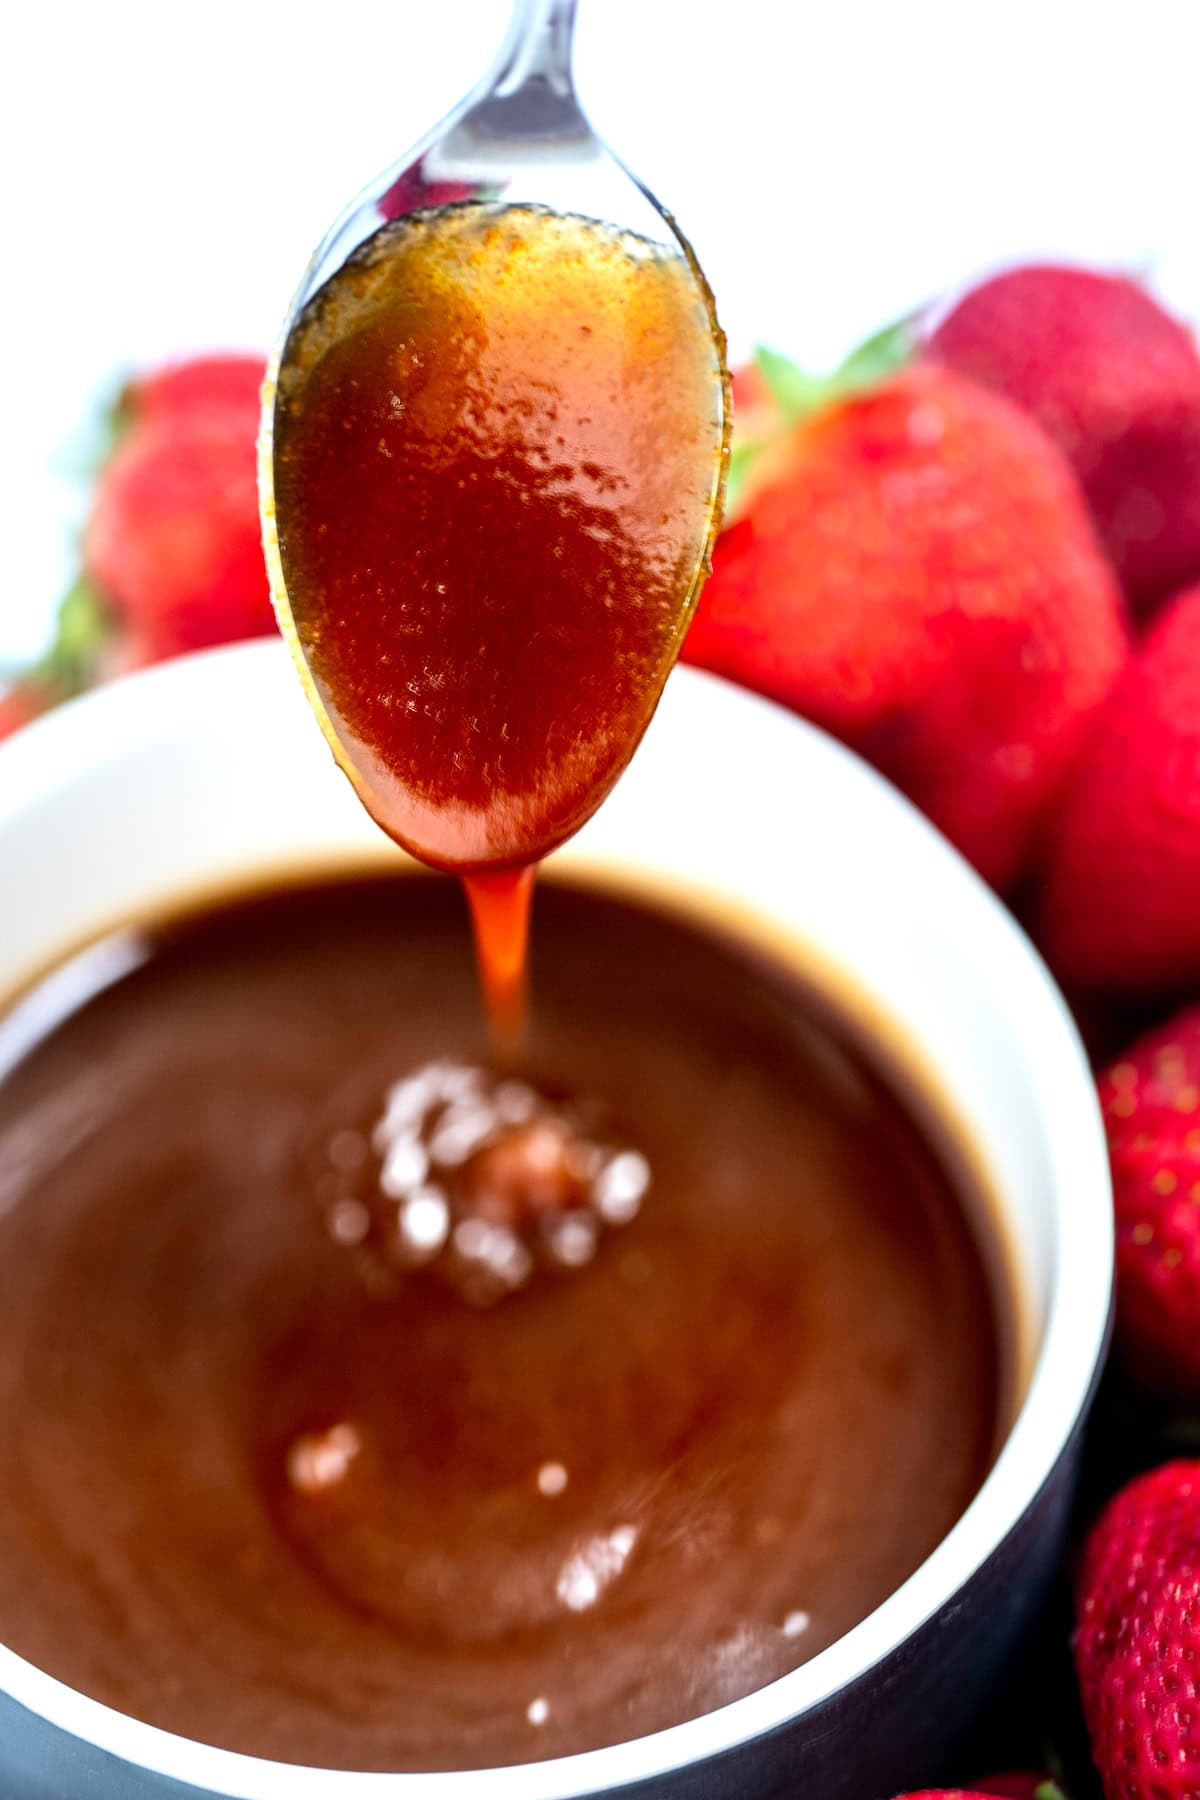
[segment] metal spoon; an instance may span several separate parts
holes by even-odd
[[[623,769],[653,711],[682,639],[718,528],[728,449],[728,384],[723,339],[704,277],[672,218],[594,134],[576,99],[569,66],[576,0],[518,0],[507,40],[492,70],[424,140],[375,181],[330,229],[313,256],[292,304],[268,382],[259,457],[265,548],[280,622],[321,725],[339,762],[373,815],[405,847],[436,866],[470,872],[505,870],[534,861],[583,822]],[[694,295],[694,328],[704,346],[703,415],[695,424],[708,460],[690,505],[686,576],[639,678],[640,692],[620,716],[621,742],[613,754],[575,757],[581,774],[557,773],[548,750],[538,812],[509,793],[490,809],[455,791],[449,774],[441,808],[409,790],[412,757],[383,755],[357,732],[314,658],[314,637],[337,631],[332,618],[317,635],[289,593],[287,527],[279,528],[281,396],[297,372],[300,328],[349,261],[355,270],[389,221],[438,219],[440,207],[461,210],[473,202],[497,209],[535,208],[608,225],[676,264]],[[451,666],[438,669],[439,706],[465,696],[465,674]],[[546,683],[547,745],[554,741],[555,708],[569,705],[571,682]],[[443,758],[446,764],[492,757],[497,745],[473,741]],[[426,667],[414,666],[407,692],[425,706]],[[381,630],[389,607],[415,603],[380,589]],[[414,639],[410,652],[419,666],[426,650]],[[569,605],[559,635],[572,629]],[[612,507],[619,527],[620,499]]]

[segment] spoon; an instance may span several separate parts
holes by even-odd
[[[280,624],[326,738],[370,813],[397,842],[431,865],[466,875],[477,927],[487,911],[510,994],[519,982],[531,867],[587,820],[627,764],[655,708],[695,604],[719,522],[728,452],[728,374],[712,297],[690,247],[668,214],[593,133],[576,99],[570,66],[575,0],[520,0],[494,68],[419,145],[380,176],[333,225],[312,257],[289,313],[266,385],[259,471],[265,550]]]

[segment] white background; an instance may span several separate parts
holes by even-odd
[[[678,216],[708,271],[736,356],[761,339],[825,367],[874,327],[1006,260],[1051,255],[1139,269],[1187,317],[1200,318],[1200,0],[906,0],[579,0],[577,87],[597,129]],[[0,104],[4,263],[0,302],[5,358],[0,456],[4,567],[0,587],[0,663],[38,649],[58,593],[71,574],[86,424],[125,373],[176,351],[270,344],[309,250],[344,203],[473,84],[504,34],[508,0],[340,0],[320,9],[296,0],[23,1],[7,27]]]

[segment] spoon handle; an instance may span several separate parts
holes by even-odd
[[[508,36],[499,57],[493,81],[493,92],[499,97],[510,97],[532,83],[544,84],[557,96],[565,98],[573,94],[571,67],[572,44],[577,0],[515,0]]]

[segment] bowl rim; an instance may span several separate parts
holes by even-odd
[[[626,1742],[544,1761],[456,1772],[390,1773],[333,1770],[265,1759],[201,1743],[130,1717],[65,1685],[0,1643],[0,1692],[57,1728],[142,1770],[234,1800],[570,1800],[673,1773],[767,1735],[826,1702],[889,1657],[954,1599],[1020,1524],[1057,1468],[1089,1403],[1106,1348],[1110,1317],[1114,1252],[1109,1169],[1103,1129],[1087,1059],[1065,1002],[1041,960],[1009,912],[923,816],[860,759],[813,726],[748,691],[684,667],[673,674],[703,706],[705,688],[728,710],[774,715],[795,738],[798,753],[856,786],[867,807],[905,816],[908,851],[966,924],[1011,1015],[1020,1018],[1032,1092],[1052,1129],[1044,1133],[1059,1242],[1069,1241],[1072,1255],[1055,1255],[1042,1343],[1021,1405],[979,1494],[917,1570],[868,1616],[808,1662],[747,1695],[690,1720]],[[240,670],[273,681],[273,663],[295,681],[282,642],[268,639],[195,653],[137,673],[71,701],[0,744],[0,841],[9,822],[78,771],[79,763],[135,747],[168,721],[202,729],[222,716],[211,695]]]

